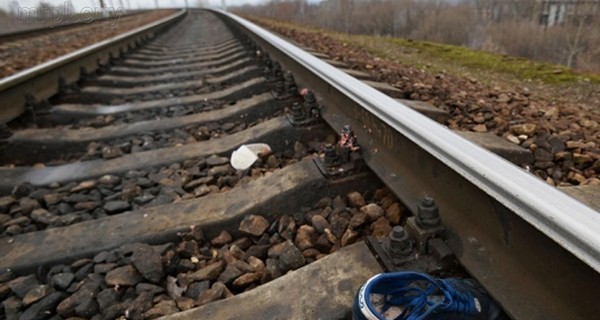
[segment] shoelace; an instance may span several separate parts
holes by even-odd
[[[448,280],[436,279],[424,274],[413,272],[399,272],[397,273],[383,274],[377,281],[370,284],[367,292],[380,294],[384,295],[385,299],[382,311],[383,313],[392,306],[401,306],[403,310],[399,317],[395,320],[421,320],[425,319],[434,312],[443,310],[447,312],[454,312],[468,314],[475,314],[477,311],[472,294],[457,291],[452,279]],[[374,309],[369,299],[366,299],[368,307],[372,310]],[[436,295],[444,299],[432,299],[432,295]]]
[[[465,314],[475,314],[478,312],[475,303],[475,299],[472,294],[458,291],[453,283],[457,280],[453,279],[447,280],[439,279],[440,286],[443,293],[444,293],[445,299],[448,303],[442,306],[443,310],[451,312],[455,312]]]

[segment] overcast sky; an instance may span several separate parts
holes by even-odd
[[[140,8],[154,8],[156,1],[160,7],[181,7],[185,6],[185,0],[157,0],[159,1],[151,0],[104,0],[107,6],[116,8],[121,7],[121,3],[126,7],[130,7],[135,9]],[[99,0],[71,0],[76,10],[80,10],[84,7],[99,7]],[[225,3],[229,6],[233,6],[247,4],[263,3],[266,0],[225,0]],[[18,0],[19,6],[28,8],[37,6],[40,2],[40,0]],[[9,10],[12,0],[0,0],[0,9]],[[61,0],[42,0],[55,6],[61,6],[69,1]],[[208,0],[209,5],[220,6],[222,0]],[[196,0],[187,0],[190,6],[196,5],[199,2]]]

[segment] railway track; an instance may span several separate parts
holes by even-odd
[[[15,32],[8,34],[0,34],[0,77],[7,77],[18,72],[35,66],[70,53],[84,47],[97,43],[126,31],[135,29],[172,14],[175,10],[163,10],[128,14],[112,18],[89,20],[49,28],[49,27],[32,30]]]
[[[110,13],[108,17],[94,16],[74,16],[73,18],[76,22],[67,22],[58,24],[50,27],[46,26],[29,28],[8,32],[0,33],[0,44],[11,40],[15,40],[37,36],[87,25],[91,22],[100,22],[104,21],[117,20],[123,17],[135,15],[144,13],[146,11],[136,11],[134,12],[125,13],[121,12],[117,13],[114,12]],[[24,13],[25,17],[21,17],[23,23],[32,22],[40,23],[42,21],[35,21],[33,17],[26,16],[30,13]],[[32,21],[26,21],[29,17]]]
[[[10,319],[79,318],[105,319],[124,318],[218,319],[237,318],[349,319],[353,297],[362,283],[383,271],[416,270],[440,276],[474,276],[510,316],[517,319],[562,319],[589,318],[599,310],[593,299],[600,290],[600,243],[597,212],[513,165],[526,162],[530,153],[488,135],[454,134],[440,125],[448,115],[427,104],[390,98],[396,89],[330,60],[318,52],[306,52],[242,19],[223,12],[194,11],[182,13],[0,82],[3,126],[0,212],[0,316]],[[254,160],[246,166],[239,165],[234,151]]]

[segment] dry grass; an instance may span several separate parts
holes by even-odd
[[[464,47],[378,36],[350,35],[326,30],[259,18],[251,19],[263,25],[271,24],[282,27],[293,28],[301,31],[324,34],[336,40],[363,48],[379,58],[396,62],[433,73],[444,73],[462,78],[473,79],[490,86],[509,87],[526,87],[538,95],[551,102],[574,103],[585,109],[600,112],[600,74],[588,74],[576,72],[563,66],[533,61],[526,59],[473,50]]]

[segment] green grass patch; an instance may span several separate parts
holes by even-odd
[[[409,40],[398,38],[379,38],[398,46],[409,48],[416,50],[421,54],[450,63],[454,63],[465,67],[482,69],[485,71],[492,71],[504,73],[525,79],[539,80],[551,84],[584,81],[588,81],[596,83],[600,83],[600,75],[596,74],[588,74],[576,72],[564,66],[534,61],[522,58],[474,50],[459,46],[447,45],[435,43]]]
[[[533,61],[528,59],[470,49],[465,47],[399,38],[359,35],[352,35],[306,26],[302,26],[274,20],[251,17],[254,21],[302,31],[330,36],[334,39],[358,46],[381,58],[398,62],[410,66],[426,69],[433,72],[446,72],[456,75],[474,74],[486,83],[486,78],[492,79],[498,76],[505,78],[511,78],[517,81],[539,81],[546,84],[571,84],[585,82],[600,83],[600,74],[593,74],[577,72],[565,66]]]

